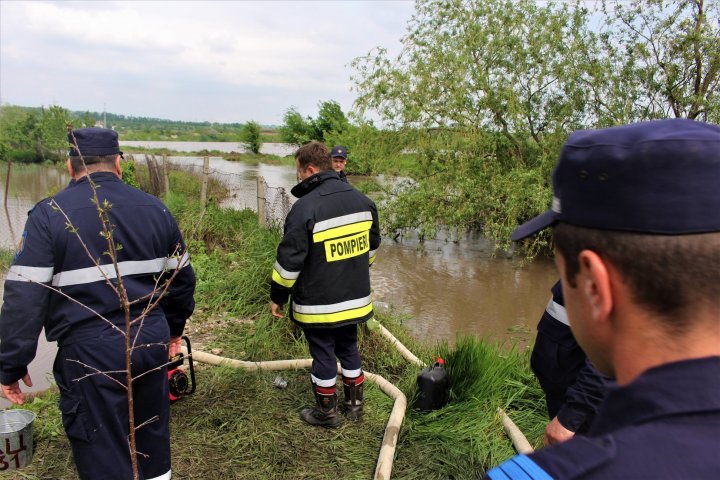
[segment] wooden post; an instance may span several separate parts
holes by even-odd
[[[164,187],[164,191],[166,195],[168,194],[170,190],[169,175],[169,164],[167,155],[163,155],[163,167]]]
[[[11,162],[12,161],[8,160],[7,165],[7,169],[5,186],[4,199],[4,205],[6,208],[7,204],[7,200],[8,196],[10,179],[11,166]]]
[[[257,212],[259,224],[261,226],[266,226],[266,209],[265,186],[264,177],[257,175]]]
[[[207,202],[207,195],[209,176],[209,157],[205,155],[203,166],[203,174],[201,190],[201,203],[203,210],[206,206]]]
[[[151,193],[156,196],[160,196],[162,192],[162,186],[159,169],[156,159],[154,155],[145,155],[146,163],[147,165],[151,188]]]

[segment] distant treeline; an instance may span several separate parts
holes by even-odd
[[[274,126],[261,126],[255,122],[237,123],[186,122],[144,117],[127,116],[110,113],[70,111],[60,106],[55,105],[48,107],[27,107],[3,104],[0,108],[0,160],[27,163],[34,163],[46,161],[57,161],[65,157],[67,150],[67,123],[72,124],[74,128],[106,126],[119,132],[121,140],[187,141],[205,142],[222,141],[249,143],[250,150],[264,142],[273,142],[280,141]]]
[[[146,117],[135,117],[108,113],[86,112],[90,116],[100,122],[106,118],[108,125],[117,131],[123,140],[187,141],[197,141],[208,142],[227,141],[240,142],[244,141],[243,133],[246,123],[188,122]],[[265,141],[276,141],[275,126],[260,126]]]

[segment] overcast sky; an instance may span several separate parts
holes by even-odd
[[[411,1],[231,1],[209,2],[181,1],[119,1],[57,2],[0,0],[0,103],[34,106],[57,104],[72,110],[106,111],[120,114],[192,121],[241,122],[256,120],[263,124],[281,124],[284,111],[295,105],[302,114],[316,117],[318,101],[337,100],[347,113],[356,97],[351,90],[351,61],[380,45],[392,53],[398,53],[401,39],[415,6]]]

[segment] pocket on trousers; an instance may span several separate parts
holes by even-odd
[[[61,398],[59,407],[62,414],[62,421],[68,439],[75,441],[80,441],[89,442],[90,438],[87,426],[87,417],[80,401],[74,398]]]

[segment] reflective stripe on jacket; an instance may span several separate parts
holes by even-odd
[[[299,198],[285,220],[284,235],[277,251],[277,256],[272,273],[271,297],[274,303],[284,305],[292,294],[291,319],[305,327],[331,327],[363,322],[372,317],[373,312],[370,288],[369,267],[374,262],[380,242],[380,236],[377,211],[373,202],[351,186],[341,181],[334,171],[325,171],[308,178],[293,188],[292,193]]]
[[[30,211],[23,236],[23,242],[8,272],[4,286],[4,301],[0,315],[0,382],[7,385],[16,381],[26,373],[26,367],[35,355],[39,334],[44,326],[47,339],[64,345],[99,336],[113,327],[109,324],[124,326],[124,315],[117,295],[108,283],[117,284],[117,275],[111,259],[106,253],[108,246],[106,239],[101,236],[102,228],[86,176],[71,184],[51,199],[42,200]],[[170,275],[176,274],[158,307],[148,313],[145,322],[167,321],[172,336],[179,336],[194,308],[195,276],[186,253],[184,243],[176,222],[165,206],[156,198],[123,183],[113,172],[91,173],[101,205],[106,199],[110,206],[108,214],[114,229],[113,239],[117,247],[118,267],[130,302],[145,297]],[[132,318],[138,317],[150,302],[148,297],[132,306]]]

